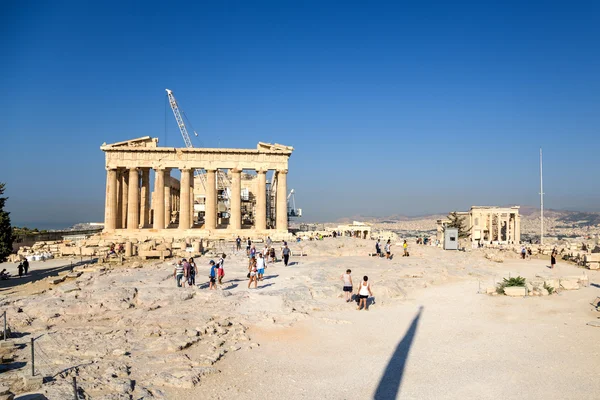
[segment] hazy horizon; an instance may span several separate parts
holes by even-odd
[[[302,208],[305,221],[332,221],[354,215],[423,215],[468,209],[472,205],[539,204],[539,147],[543,147],[545,204],[547,208],[600,211],[600,187],[594,184],[600,125],[600,52],[596,51],[600,33],[600,2],[557,4],[462,4],[441,2],[345,4],[309,1],[296,4],[276,2],[193,4],[183,12],[169,5],[145,4],[143,8],[126,4],[55,3],[32,7],[17,2],[6,7],[0,18],[4,33],[0,40],[4,62],[0,66],[4,95],[0,99],[3,116],[0,120],[0,182],[6,182],[7,208],[15,225],[103,221],[106,173],[101,145],[148,135],[159,138],[159,146],[185,146],[165,98],[165,88],[171,88],[199,136],[191,138],[196,147],[255,148],[258,141],[279,143],[295,147],[289,163],[288,189],[295,189],[297,207]],[[172,27],[164,21],[178,21]]]

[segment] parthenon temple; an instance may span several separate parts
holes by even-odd
[[[466,229],[472,242],[491,243],[489,242],[508,243],[520,243],[521,219],[519,212],[520,206],[505,207],[472,206],[469,212],[457,212],[457,216],[461,217],[466,225]],[[444,227],[450,220],[437,220],[438,240],[443,241],[443,233]]]
[[[287,180],[288,161],[293,151],[292,147],[277,144],[259,143],[256,149],[188,148],[158,147],[158,139],[148,136],[112,144],[102,144],[101,149],[105,154],[107,174],[104,233],[133,236],[145,233],[158,236],[230,237],[239,235],[250,236],[270,235],[285,237],[288,233]],[[171,176],[172,171],[181,177]]]

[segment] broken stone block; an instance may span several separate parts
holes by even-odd
[[[55,278],[50,280],[50,283],[53,284],[58,284],[64,282],[66,278],[66,276],[62,276],[64,277]]]
[[[24,389],[28,391],[38,390],[42,387],[43,381],[43,377],[40,375],[33,376],[29,376],[25,375],[24,377],[23,375],[23,381]]]
[[[526,295],[527,291],[526,287],[516,286],[512,286],[514,287],[505,287],[504,290],[505,295],[515,297],[522,297]]]
[[[548,290],[544,288],[541,288],[540,291],[541,296],[548,296],[549,294]]]
[[[494,287],[489,287],[487,288],[486,289],[486,294],[492,294],[496,292],[496,288]]]
[[[560,282],[560,286],[562,289],[569,290],[578,290],[579,288],[579,281],[574,279],[561,279]]]
[[[544,285],[548,287],[550,287],[556,289],[560,287],[559,282],[557,279],[547,279],[549,280],[545,280]]]

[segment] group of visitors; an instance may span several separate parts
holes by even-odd
[[[391,248],[391,240],[390,242],[389,238],[384,246],[385,255],[386,259],[392,259]],[[380,239],[377,239],[377,241],[375,245],[377,257],[383,257],[384,255],[381,248],[381,244]]]
[[[358,304],[357,310],[363,309],[368,311],[368,304],[367,302],[368,298],[373,296],[370,283],[368,280],[368,276],[365,275],[360,283],[359,283],[357,292],[355,298]],[[343,282],[343,291],[345,294],[346,302],[352,302],[352,294],[354,290],[353,282],[352,281],[351,270],[347,269],[345,273],[341,275],[341,279]]]
[[[176,265],[174,271],[174,277],[176,281],[177,287],[185,287],[186,283],[190,287],[195,286],[195,278],[198,273],[198,268],[192,257],[189,261],[184,258],[179,261]]]
[[[23,262],[19,263],[18,268],[18,273],[19,277],[25,276],[28,274],[29,266],[29,262],[26,258]]]

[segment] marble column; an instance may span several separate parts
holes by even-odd
[[[190,205],[189,201],[182,201],[179,216],[179,230],[186,230],[190,228]],[[190,169],[181,169],[180,193],[183,199],[185,199],[189,196],[190,182]]]
[[[278,172],[277,185],[277,190],[276,195],[277,199],[276,210],[276,226],[277,230],[282,231],[288,231],[288,221],[287,198],[287,170],[283,170]]]
[[[165,228],[169,227],[171,219],[171,210],[172,212],[171,203],[171,189],[170,185],[171,177],[171,168],[167,168],[165,171],[165,187],[164,192],[165,214]]]
[[[149,182],[150,178],[150,168],[141,168],[141,180],[140,203],[140,225],[143,229],[149,226],[150,217],[150,186]]]
[[[232,179],[231,184],[230,214],[230,221],[229,228],[234,230],[241,229],[241,169],[232,169],[231,172]]]
[[[519,243],[521,241],[520,234],[520,216],[517,214],[515,214],[515,242]]]
[[[153,229],[164,229],[165,217],[165,206],[164,202],[165,190],[165,169],[156,169],[155,172],[156,177],[155,181],[154,196],[154,208]]]
[[[487,241],[492,241],[493,239],[493,217],[491,213],[488,213],[487,217],[488,223],[488,236]]]
[[[122,213],[121,228],[124,229],[127,227],[128,203],[128,174],[128,169],[123,169],[121,177],[121,200],[120,198],[121,203]]]
[[[511,232],[510,239],[511,241],[516,242],[515,234],[516,232],[516,220],[515,222],[516,215],[512,214],[509,215],[511,216],[510,221]]]
[[[194,169],[191,169],[189,173],[190,175],[190,196],[189,194],[190,200],[190,228],[193,228],[194,224],[195,217],[194,202],[195,197],[194,192]]]
[[[255,226],[254,226],[256,230],[266,230],[266,170],[257,170],[257,192],[256,201],[255,222]]]
[[[139,174],[137,168],[129,168],[128,191],[128,200],[127,223],[127,230],[134,230],[139,229]]]
[[[104,230],[112,230],[116,229],[117,223],[118,202],[117,199],[118,192],[117,187],[117,169],[108,169],[107,172],[106,204],[105,207],[105,223]]]
[[[216,218],[217,202],[216,179],[216,169],[206,169],[206,187],[205,210],[205,229],[213,230],[216,229]],[[185,200],[183,197],[182,195],[182,199]]]
[[[500,242],[502,239],[501,231],[502,227],[502,218],[500,213],[498,213],[497,216],[497,240]]]

